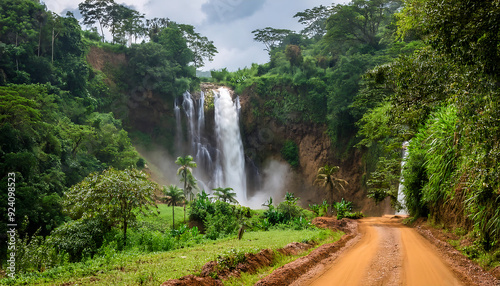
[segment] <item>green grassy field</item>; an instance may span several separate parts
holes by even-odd
[[[141,224],[146,226],[147,224],[148,228],[162,231],[172,228],[172,207],[165,204],[158,204],[157,206],[160,213],[158,216],[151,216],[153,215],[145,216],[139,215],[137,219],[140,226]],[[174,207],[175,219],[175,223],[176,227],[180,225],[184,222],[184,211],[183,207]],[[186,207],[186,219],[188,219],[188,215],[189,207]]]
[[[132,251],[122,252],[111,251],[102,256],[80,263],[68,264],[47,271],[32,277],[26,276],[24,282],[28,285],[60,285],[64,283],[73,283],[70,285],[159,285],[169,279],[182,277],[189,274],[198,273],[206,262],[216,259],[219,255],[223,255],[232,249],[242,252],[255,252],[267,248],[275,249],[284,247],[287,243],[314,240],[320,242],[332,241],[338,239],[341,235],[327,230],[310,229],[306,230],[273,230],[265,232],[250,232],[245,234],[241,241],[234,238],[229,238],[216,241],[208,241],[203,244],[192,247],[159,253],[152,253],[146,254]],[[263,273],[270,272],[273,268],[266,268]],[[287,261],[294,258],[286,258],[279,261]],[[254,277],[249,279],[258,279]]]

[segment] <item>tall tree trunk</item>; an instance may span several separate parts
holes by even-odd
[[[188,170],[185,170],[184,175],[184,190],[186,200],[187,198],[187,194],[186,190],[187,186],[187,173],[186,171]],[[186,223],[186,203],[184,203],[184,223]]]
[[[172,229],[175,229],[175,217],[174,208],[175,204],[172,204],[172,211],[173,221],[173,225]]]
[[[102,42],[106,41],[104,39],[103,27],[101,21],[99,21],[100,28],[101,28]]]

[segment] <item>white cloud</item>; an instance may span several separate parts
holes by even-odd
[[[209,0],[197,0],[179,1],[171,0],[167,1],[161,0],[148,0],[143,6],[145,10],[146,18],[156,18],[154,17],[168,18],[176,22],[186,24],[190,24],[196,26],[200,24],[205,20],[206,16],[202,10],[202,5]]]

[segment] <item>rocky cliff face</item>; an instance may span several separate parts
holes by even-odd
[[[349,183],[346,187],[344,192],[333,194],[334,201],[339,201],[343,198],[353,202],[356,211],[360,210],[369,215],[380,215],[392,212],[389,200],[377,205],[372,200],[367,198],[367,192],[362,183],[365,171],[362,159],[363,155],[360,150],[352,150],[346,159],[340,160],[336,158],[332,144],[328,135],[326,126],[310,124],[291,124],[283,125],[268,117],[256,116],[252,109],[251,101],[260,100],[258,95],[248,89],[240,98],[242,108],[241,113],[243,137],[246,155],[259,166],[263,166],[269,159],[282,160],[280,153],[285,140],[293,140],[299,148],[299,167],[291,170],[291,175],[287,177],[285,190],[292,193],[301,198],[300,203],[306,208],[309,204],[320,203],[326,198],[330,202],[332,197],[325,189],[314,184],[318,169],[326,164],[340,166],[338,177],[344,179]]]

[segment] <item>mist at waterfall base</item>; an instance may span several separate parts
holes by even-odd
[[[263,203],[271,197],[277,202],[283,197],[286,184],[291,172],[288,164],[271,159],[264,163],[260,170],[249,157],[245,156],[240,128],[240,106],[238,96],[233,100],[230,91],[224,87],[213,91],[208,96],[213,97],[213,110],[205,115],[205,92],[193,96],[188,92],[176,99],[174,109],[176,122],[175,151],[174,157],[192,155],[198,167],[193,169],[193,173],[197,180],[199,189],[211,194],[213,189],[220,187],[225,188],[232,188],[236,194],[236,198],[241,205],[253,208],[261,208]],[[165,175],[169,180],[181,186],[176,177],[172,177],[171,173]],[[172,167],[164,166],[171,172]]]

